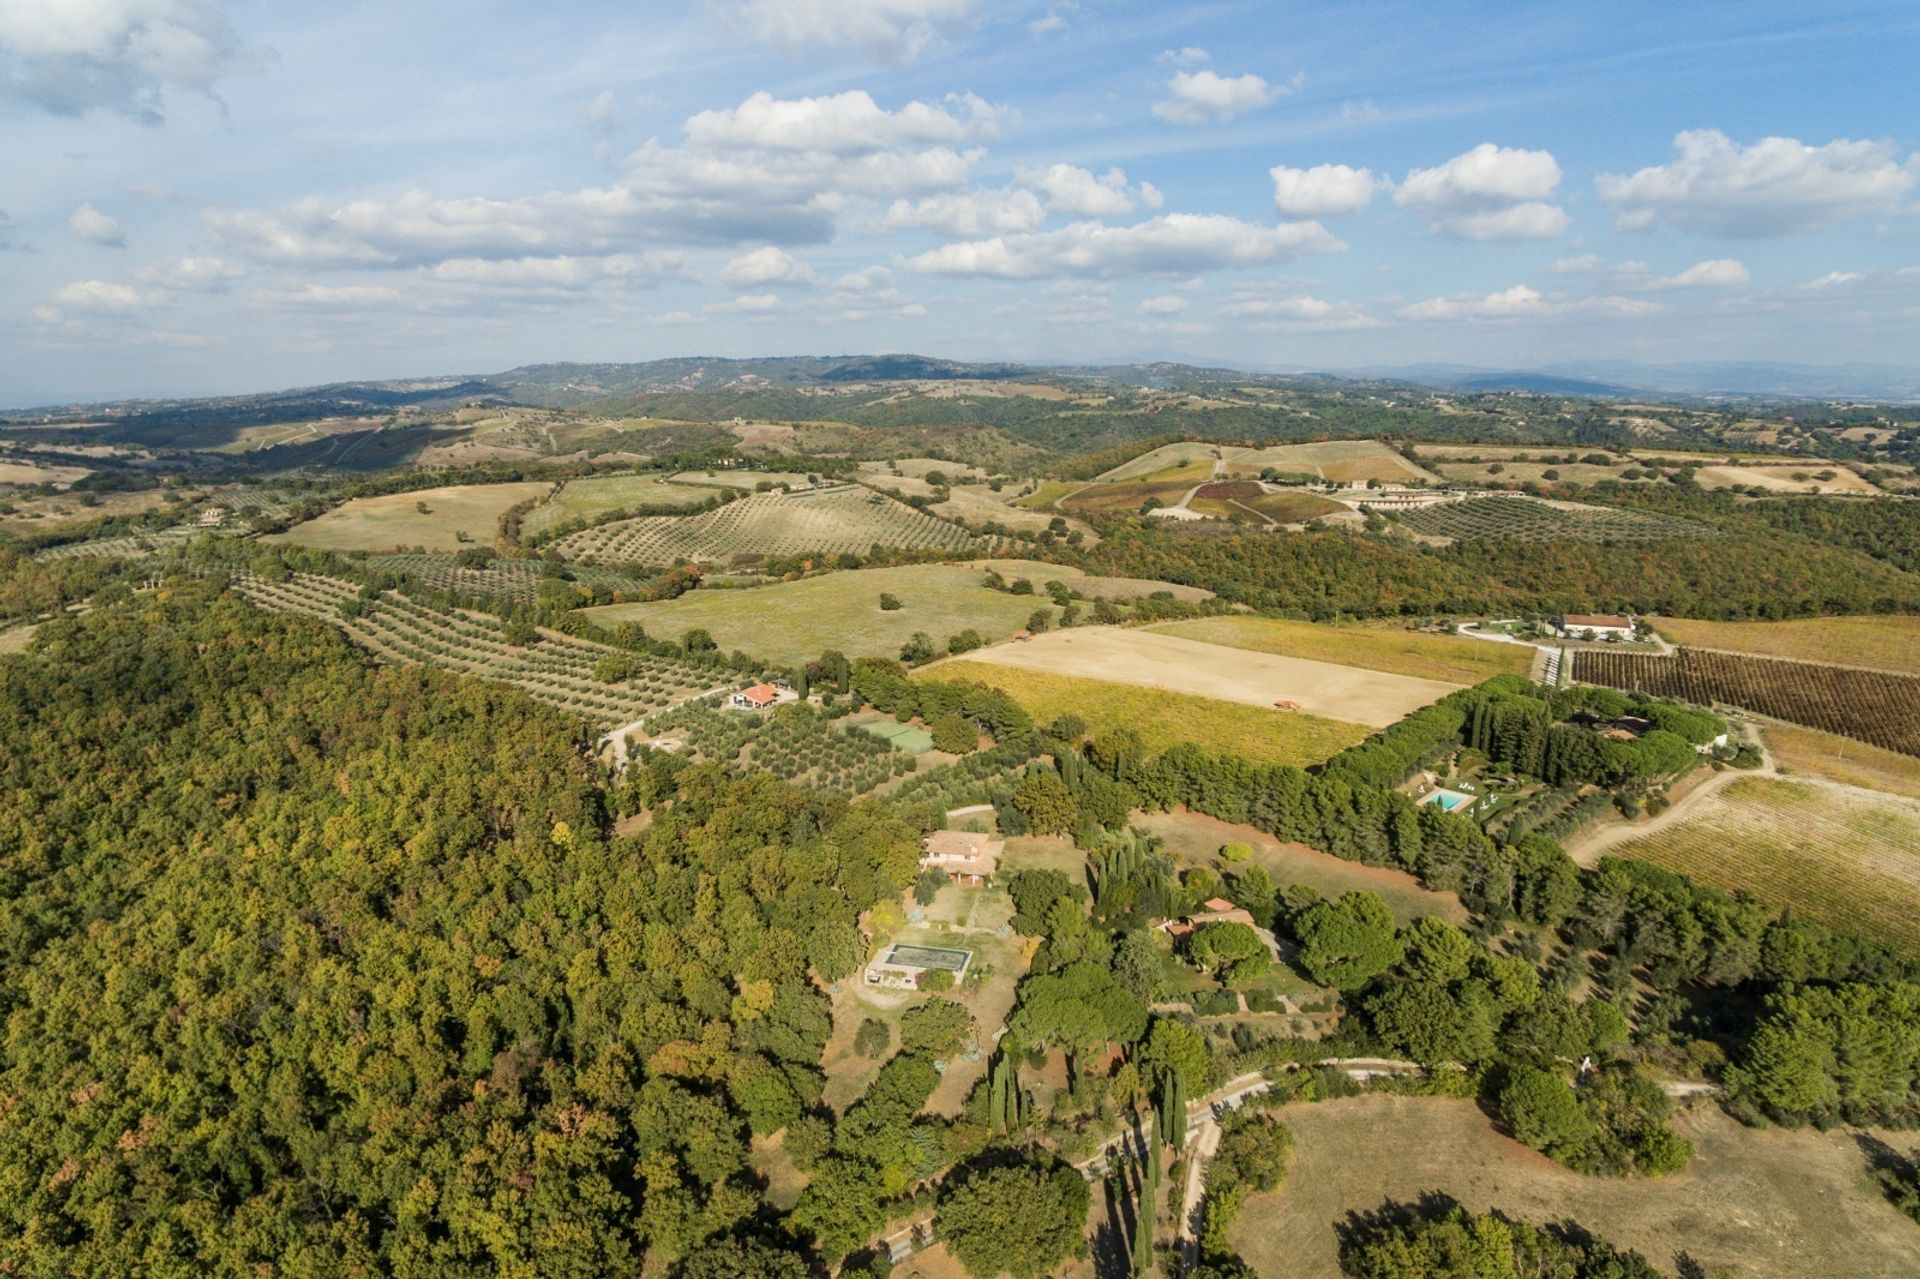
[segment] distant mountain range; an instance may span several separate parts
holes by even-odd
[[[1320,371],[1303,369],[1254,371],[1163,362],[1099,366],[965,362],[908,354],[750,358],[684,357],[629,363],[552,363],[518,367],[500,373],[341,383],[252,395],[69,404],[8,412],[15,423],[42,415],[70,417],[81,412],[117,416],[185,411],[263,421],[387,411],[406,406],[432,408],[482,400],[558,408],[649,393],[904,381],[1068,379],[1145,387],[1173,387],[1239,381],[1335,384],[1342,382],[1388,381],[1439,388],[1607,398],[1720,399],[1920,402],[1920,370],[1877,364],[1822,366],[1761,362],[1646,365],[1623,361],[1566,362],[1528,370],[1436,363]]]

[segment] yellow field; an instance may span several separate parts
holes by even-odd
[[[1328,625],[1260,617],[1215,617],[1160,624],[1149,629],[1199,641],[1243,649],[1465,685],[1475,684],[1499,674],[1528,674],[1534,650],[1527,647],[1374,627]]]
[[[1155,689],[962,660],[943,663],[926,673],[929,679],[978,682],[1006,691],[1043,725],[1062,713],[1078,715],[1095,732],[1129,727],[1139,733],[1148,748],[1157,751],[1186,740],[1210,751],[1232,753],[1261,763],[1314,764],[1365,738],[1372,730],[1365,726]]]
[[[539,533],[570,521],[599,517],[613,511],[668,506],[683,508],[697,505],[712,498],[713,489],[668,483],[657,476],[639,475],[612,475],[571,479],[549,500],[527,513],[522,526],[527,533]]]
[[[1750,776],[1690,800],[1684,818],[1612,848],[1611,853],[1652,863],[1729,891],[1745,891],[1768,906],[1791,909],[1839,930],[1913,953],[1920,953],[1920,918],[1913,906],[1920,898],[1920,802],[1765,776]]]
[[[1714,622],[1662,617],[1655,622],[1656,629],[1675,643],[1759,655],[1865,667],[1910,674],[1920,674],[1920,616],[1863,616],[1859,617],[1814,618],[1776,622]]]
[[[355,499],[268,540],[281,540],[334,551],[380,551],[419,546],[429,551],[457,551],[464,545],[491,546],[496,539],[499,516],[518,502],[544,495],[553,487],[547,482],[531,482],[454,486]]]
[[[1802,774],[1920,800],[1920,759],[1813,729],[1767,722],[1761,728],[1763,739],[1783,772]]]
[[[1771,492],[1796,493],[1818,492],[1822,494],[1872,494],[1881,491],[1857,474],[1842,466],[1811,460],[1804,464],[1780,466],[1701,466],[1696,473],[1696,481],[1704,490],[1737,486],[1756,486]],[[1822,473],[1830,476],[1824,480],[1815,477]]]

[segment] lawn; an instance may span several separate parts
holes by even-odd
[[[1066,712],[1079,716],[1096,733],[1119,728],[1135,729],[1149,749],[1159,751],[1182,741],[1195,742],[1210,751],[1236,754],[1257,762],[1307,765],[1319,762],[1366,737],[1372,731],[1365,726],[1204,697],[1066,675],[961,660],[939,664],[927,678],[974,681],[1004,690],[1043,724]]]
[[[1920,616],[1860,616],[1816,618],[1771,622],[1715,622],[1662,617],[1655,621],[1656,630],[1675,643],[1751,654],[1866,667],[1910,674],[1920,674]]]
[[[523,522],[523,529],[529,533],[539,533],[561,524],[605,515],[609,512],[647,507],[673,506],[679,508],[695,506],[714,497],[711,488],[669,483],[655,475],[612,475],[570,480],[551,498],[528,513]]]
[[[355,499],[269,539],[334,551],[381,551],[419,547],[429,551],[457,551],[464,545],[493,546],[501,514],[517,503],[546,494],[552,486],[547,482],[525,482],[436,488]]]
[[[1155,631],[1234,648],[1331,663],[1469,686],[1502,673],[1527,674],[1534,652],[1528,647],[1379,627],[1329,625],[1270,618],[1228,616],[1167,623],[1150,628]]]
[[[1591,1178],[1567,1169],[1500,1134],[1472,1101],[1376,1096],[1288,1106],[1278,1112],[1296,1136],[1292,1167],[1278,1192],[1252,1197],[1230,1233],[1238,1249],[1262,1279],[1338,1279],[1338,1227],[1350,1214],[1375,1212],[1389,1203],[1412,1205],[1428,1194],[1444,1196],[1475,1212],[1494,1210],[1540,1223],[1572,1221],[1617,1246],[1639,1250],[1663,1273],[1734,1274],[1745,1276],[1844,1275],[1852,1279],[1888,1279],[1920,1273],[1920,1230],[1883,1199],[1852,1132],[1744,1128],[1713,1107],[1700,1106],[1678,1116],[1675,1126],[1697,1149],[1689,1169],[1660,1179]],[[1883,1135],[1902,1151],[1914,1145],[1910,1134]],[[1676,1265],[1684,1253],[1698,1269]]]
[[[1653,863],[1729,891],[1744,891],[1771,907],[1792,909],[1838,930],[1920,955],[1920,923],[1913,906],[1920,897],[1920,802],[1808,782],[1749,775],[1689,802],[1683,818],[1613,847],[1612,854]]]
[[[1920,800],[1920,759],[1821,731],[1768,721],[1761,730],[1764,741],[1783,773],[1803,774]]]
[[[630,620],[640,622],[652,635],[676,639],[694,627],[708,630],[723,651],[741,650],[765,660],[793,666],[834,648],[851,657],[874,656],[894,657],[914,633],[924,631],[942,648],[950,636],[969,627],[994,641],[1023,628],[1036,608],[1059,616],[1045,596],[1016,596],[986,588],[983,569],[953,564],[931,564],[840,572],[750,589],[697,590],[668,601],[601,606],[585,612],[602,626]],[[898,610],[882,610],[881,594],[891,594],[903,604]]]

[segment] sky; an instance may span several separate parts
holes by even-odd
[[[1277,371],[1445,363],[1518,368],[1587,360],[1920,363],[1920,4],[1900,3],[1387,3],[1134,3],[1127,0],[711,0],[686,4],[382,0],[297,6],[260,0],[0,0],[0,404],[244,392],[341,380],[490,372],[535,361],[908,352],[963,359],[1104,363],[1162,359]]]

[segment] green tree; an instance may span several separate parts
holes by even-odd
[[[1168,1018],[1157,1018],[1153,1022],[1139,1055],[1143,1068],[1155,1079],[1176,1078],[1188,1094],[1196,1096],[1204,1092],[1211,1073],[1212,1055],[1205,1036],[1193,1026]]]
[[[935,718],[931,725],[931,735],[935,749],[954,754],[969,754],[977,747],[978,730],[972,722],[955,713],[948,713]]]
[[[1294,930],[1300,944],[1300,960],[1311,978],[1318,983],[1349,991],[1358,989],[1401,959],[1402,947],[1390,910],[1377,894],[1356,889],[1333,901],[1321,901],[1311,906],[1295,921]]]
[[[964,1006],[951,1000],[936,998],[908,1010],[902,1017],[900,1033],[902,1051],[938,1058],[949,1056],[966,1044],[971,1028],[971,1017]]]
[[[942,1183],[935,1225],[951,1251],[974,1279],[991,1279],[1005,1273],[1016,1279],[1039,1279],[1070,1258],[1085,1256],[1085,1223],[1091,1193],[1078,1172],[1050,1156],[1019,1164],[984,1168]]]
[[[1594,1125],[1570,1086],[1561,1075],[1529,1066],[1514,1067],[1498,1097],[1502,1118],[1518,1140],[1564,1163],[1577,1159],[1597,1133]]]

